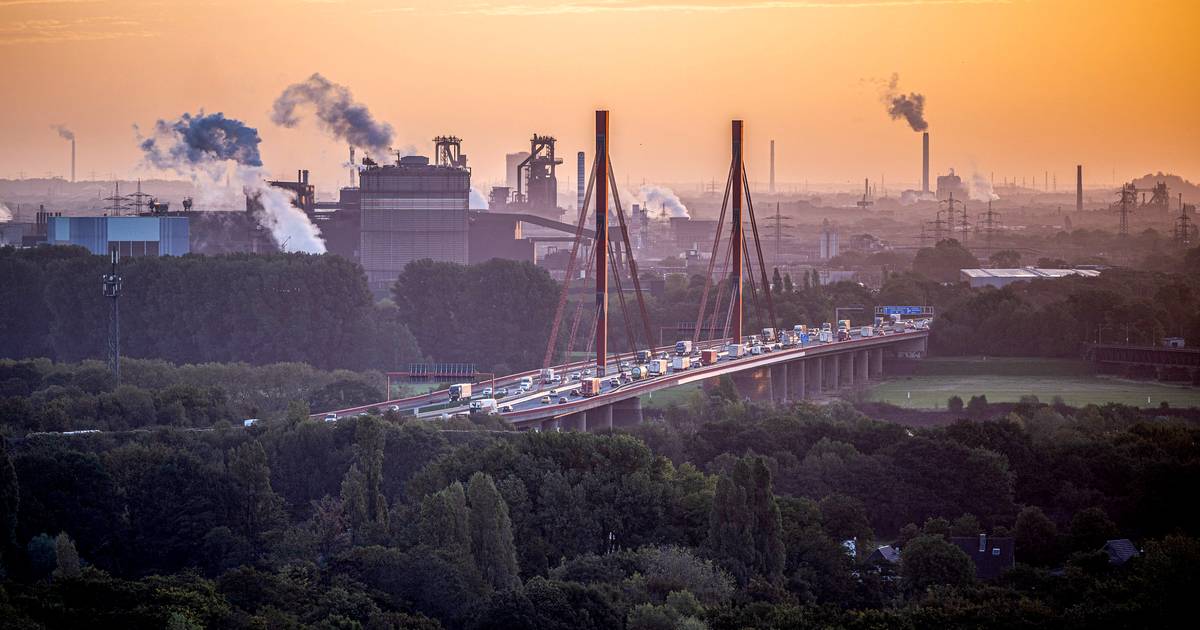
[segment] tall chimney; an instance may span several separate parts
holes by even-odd
[[[71,140],[71,181],[73,184],[76,180],[76,142],[73,137]]]
[[[1083,211],[1083,194],[1082,171],[1082,165],[1077,165],[1077,174],[1076,197],[1076,207],[1077,211]]]
[[[585,199],[585,155],[583,151],[577,152],[577,208],[582,209]]]
[[[930,192],[929,183],[929,132],[923,132],[923,159],[922,182],[922,192],[926,193]]]
[[[349,186],[354,188],[357,171],[355,164],[355,148],[352,144],[349,148],[350,175]]]
[[[776,190],[775,181],[775,142],[772,138],[770,142],[770,165],[769,188],[769,193],[774,194]]]

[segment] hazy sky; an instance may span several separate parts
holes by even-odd
[[[285,0],[0,0],[0,177],[69,173],[69,146],[50,126],[64,123],[78,134],[78,173],[138,175],[140,158],[133,129],[189,111],[223,112],[259,128],[266,167],[281,177],[306,167],[326,190],[345,182],[345,147],[322,134],[310,119],[291,130],[270,123],[270,104],[283,88],[316,72],[344,85],[397,131],[397,145],[414,144],[427,154],[434,134],[461,135],[478,185],[503,178],[503,153],[527,148],[531,132],[554,134],[572,177],[575,150],[590,151],[595,108],[612,110],[614,166],[620,179],[685,182],[722,178],[728,165],[729,119],[745,118],[751,179],[766,181],[769,138],[777,141],[778,181],[848,182],[885,176],[890,189],[915,185],[920,174],[920,135],[888,117],[879,97],[880,82],[898,72],[900,89],[926,95],[934,169],[1032,178],[1049,169],[1068,188],[1078,161],[1094,185],[1162,169],[1200,180],[1200,2],[1093,0],[845,0],[495,0],[487,1]]]

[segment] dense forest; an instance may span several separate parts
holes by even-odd
[[[122,359],[122,383],[116,387],[107,365],[94,360],[71,364],[40,359],[29,361],[0,360],[0,434],[22,435],[26,432],[139,429],[158,425],[209,429],[220,424],[240,424],[244,419],[282,417],[294,403],[307,404],[314,412],[384,401],[385,376],[374,372],[320,371],[300,362],[253,366],[246,364],[193,364],[178,366],[160,360]]]
[[[259,364],[300,361],[323,369],[393,369],[420,358],[419,348],[392,305],[374,303],[360,266],[339,257],[298,254],[238,255],[225,256],[139,257],[121,262],[124,289],[120,302],[122,355],[184,363],[247,361]],[[100,276],[108,270],[108,260],[76,247],[48,247],[29,249],[0,248],[0,358],[48,357],[61,361],[105,358],[110,305],[101,293]]]
[[[484,372],[508,373],[540,366],[561,288],[545,270],[528,263],[494,260],[472,266],[422,260],[409,265],[394,285],[390,301],[373,302],[360,267],[334,256],[274,254],[137,258],[124,264],[125,292],[122,301],[122,351],[125,356],[188,363],[247,361],[258,365],[299,361],[323,369],[394,370],[416,361],[471,362]],[[1171,334],[1200,344],[1200,247],[1160,265],[1167,270],[1110,268],[1098,278],[1068,278],[1021,283],[1002,289],[972,289],[957,280],[958,268],[979,264],[957,241],[948,240],[918,251],[910,266],[886,257],[883,285],[877,292],[850,281],[821,285],[813,272],[797,278],[774,271],[768,284],[777,320],[770,322],[766,293],[748,288],[745,303],[747,329],[832,321],[837,307],[862,307],[841,313],[858,324],[870,322],[876,305],[929,304],[937,310],[930,351],[944,355],[1080,356],[1084,343],[1102,340],[1147,344]],[[0,249],[0,358],[48,357],[60,361],[104,358],[108,307],[97,284],[106,262],[77,248]],[[674,327],[696,321],[704,285],[702,276],[673,275],[657,281],[661,288],[646,298],[652,334],[670,343],[678,334]],[[646,341],[637,307],[629,303],[629,324],[615,295],[610,306],[610,345],[621,352]],[[562,358],[571,328],[577,328],[575,350],[583,349],[594,314],[588,298],[575,297],[565,310],[555,357]],[[1020,263],[1018,252],[998,251],[993,257],[998,264]],[[709,318],[703,324],[722,328],[725,317]],[[652,275],[644,276],[644,287],[656,283]]]
[[[1192,499],[1200,475],[1195,422],[1113,405],[1076,409],[1027,401],[998,416],[985,404],[972,404],[969,418],[932,430],[874,422],[844,403],[766,407],[740,401],[728,382],[656,422],[613,434],[515,433],[483,417],[471,427],[370,416],[326,424],[307,420],[300,405],[284,417],[254,427],[9,437],[0,456],[0,534],[5,578],[0,589],[0,617],[6,627],[121,627],[562,628],[991,628],[1180,627],[1188,602],[1182,593],[1200,574],[1200,513]],[[977,579],[971,560],[948,537],[981,534],[1015,539],[1017,565],[993,581]],[[1143,554],[1118,567],[1098,550],[1111,538],[1132,538]],[[901,548],[899,564],[872,562],[867,552],[887,542]]]

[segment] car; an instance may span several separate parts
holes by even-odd
[[[570,374],[570,380],[575,381],[576,381],[580,380],[581,376],[582,375],[578,372],[574,372]]]
[[[609,383],[611,387],[619,387],[620,385],[620,379],[616,377],[614,377],[609,379]]]
[[[367,411],[362,411],[357,414],[357,416],[361,417],[365,417],[371,414]]]
[[[550,403],[552,398],[548,395],[544,395],[540,400],[541,403],[546,404]]]
[[[243,420],[243,426],[247,428],[254,426],[259,423],[259,419],[255,418],[249,418]]]
[[[558,400],[558,404],[563,404],[568,402],[568,399],[565,397],[560,397]]]
[[[389,406],[389,410],[393,412],[398,412],[401,410],[400,409],[399,405],[392,404],[394,405]]]
[[[338,420],[338,416],[333,413],[329,413],[324,416],[324,422],[335,422]]]
[[[591,369],[588,369],[584,370],[583,374],[587,376],[592,376],[593,374],[593,370]]]
[[[508,388],[500,388],[496,390],[494,397],[500,398],[501,397],[505,397],[509,395],[509,391]]]
[[[493,391],[491,387],[486,387],[482,389],[481,395],[485,398],[492,397]]]
[[[523,387],[520,387],[515,390],[514,395],[515,396],[520,396],[526,393],[527,393],[527,389]]]
[[[629,362],[625,361],[619,363],[619,366],[618,366],[620,370],[628,370],[631,366]]]
[[[552,377],[551,382],[556,384],[562,382],[562,376],[557,374]]]
[[[499,411],[503,413],[511,412],[514,410],[513,409],[511,405],[504,405],[499,408]]]
[[[572,397],[577,397],[581,396],[581,393],[579,389],[572,389],[569,393],[568,395]]]

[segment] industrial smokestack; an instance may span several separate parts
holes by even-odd
[[[774,194],[776,190],[775,181],[775,142],[772,138],[770,142],[770,165],[769,188],[769,193]]]
[[[1076,197],[1076,207],[1077,211],[1083,211],[1083,193],[1082,170],[1082,165],[1077,165],[1077,174]]]
[[[73,137],[71,140],[71,181],[73,184],[76,180],[76,141]]]
[[[577,152],[577,208],[582,209],[585,199],[585,155],[583,151]]]
[[[929,183],[929,132],[923,132],[923,153],[922,188],[922,192],[926,193],[930,192]]]

